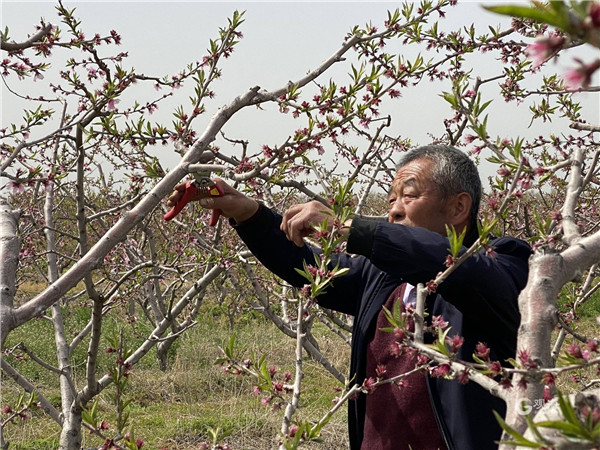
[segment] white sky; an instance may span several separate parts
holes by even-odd
[[[209,110],[196,125],[199,134],[215,110],[254,85],[270,90],[300,77],[312,69],[338,49],[344,37],[353,25],[362,25],[370,21],[381,29],[387,16],[386,12],[400,6],[400,2],[218,2],[64,2],[68,7],[77,7],[76,16],[80,18],[87,36],[97,32],[106,36],[112,28],[122,35],[122,44],[113,51],[129,51],[129,57],[124,64],[125,68],[134,67],[142,74],[160,76],[176,73],[190,62],[198,60],[205,54],[209,39],[216,38],[218,27],[225,25],[234,10],[246,10],[245,22],[240,28],[244,36],[231,57],[222,65],[223,77],[213,86],[217,97],[207,103]],[[414,144],[428,143],[428,132],[439,136],[444,129],[440,118],[446,116],[449,109],[439,96],[442,86],[425,82],[420,87],[404,92],[402,99],[392,102],[388,112],[392,114],[392,134],[411,138]],[[274,145],[282,142],[299,126],[286,117],[248,110],[236,116],[225,128],[228,137],[248,140],[257,150],[264,144]],[[1,27],[9,26],[11,38],[17,41],[34,32],[33,26],[42,17],[53,23],[58,23],[53,2],[2,1]],[[496,97],[494,106],[499,112],[490,127],[489,134],[514,137],[544,132],[540,123],[533,130],[528,129],[529,119],[526,106],[507,105],[502,98]],[[447,30],[476,23],[480,34],[487,32],[488,25],[506,24],[508,19],[483,11],[481,3],[461,1],[456,9],[451,9],[441,24]],[[2,85],[2,127],[19,119],[23,106],[8,95]],[[32,95],[48,92],[49,74],[42,82],[19,84],[15,76],[7,78],[12,87]],[[598,94],[587,94],[586,98],[586,116],[591,123],[600,123]],[[476,69],[485,76],[498,74],[503,67],[494,61],[482,59]],[[333,78],[344,84],[349,65],[329,72],[322,81]],[[171,123],[170,108],[161,104],[159,111],[151,119]],[[161,157],[168,168],[175,164],[177,156],[170,152]],[[176,92],[177,100],[173,105],[186,104],[188,95]],[[562,74],[570,57],[553,67]],[[395,47],[396,52],[416,52],[411,48]],[[50,59],[56,70],[61,68],[57,59]],[[150,93],[143,102],[154,99],[155,93]],[[548,129],[556,127],[555,123],[547,125]]]

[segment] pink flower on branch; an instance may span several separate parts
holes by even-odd
[[[489,361],[490,350],[485,343],[479,342],[476,346],[476,356],[481,359],[485,361]]]
[[[450,365],[446,363],[438,365],[430,370],[430,375],[435,378],[437,378],[446,377],[450,375],[451,371]]]
[[[600,68],[600,59],[586,65],[582,60],[575,58],[575,61],[580,65],[566,74],[565,73],[564,80],[567,88],[573,90],[581,88],[585,89],[590,86],[592,75],[593,73]]]
[[[456,335],[454,335],[454,336],[446,338],[446,342],[450,347],[452,353],[456,353],[462,346],[464,342],[464,338],[460,336]]]
[[[117,99],[109,99],[109,100],[106,107],[108,111],[116,111],[116,104],[117,104],[121,101]]]
[[[19,183],[15,181],[11,181],[8,183],[8,187],[10,187],[12,189],[13,193],[17,194],[24,193],[25,189],[25,185],[21,183]]]
[[[546,37],[538,38],[534,43],[527,46],[525,50],[526,56],[533,61],[533,66],[537,68],[560,50],[565,42],[565,37],[552,36],[550,37]]]

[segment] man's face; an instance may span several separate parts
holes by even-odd
[[[411,162],[399,169],[393,182],[391,192],[389,196],[389,208],[388,221],[405,225],[423,227],[446,236],[446,224],[452,224],[451,211],[450,205],[442,201],[432,178],[432,170],[433,162],[428,159],[419,159]]]

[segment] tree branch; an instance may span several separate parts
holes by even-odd
[[[18,51],[26,49],[37,45],[42,38],[49,34],[52,29],[52,24],[48,24],[40,30],[34,35],[25,41],[20,43],[2,41],[0,45],[0,49],[9,52]]]

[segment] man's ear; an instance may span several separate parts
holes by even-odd
[[[466,192],[461,192],[455,196],[454,200],[452,203],[452,208],[451,213],[453,225],[458,229],[464,225],[468,225],[470,221],[470,215],[472,203],[472,199],[470,195]]]

